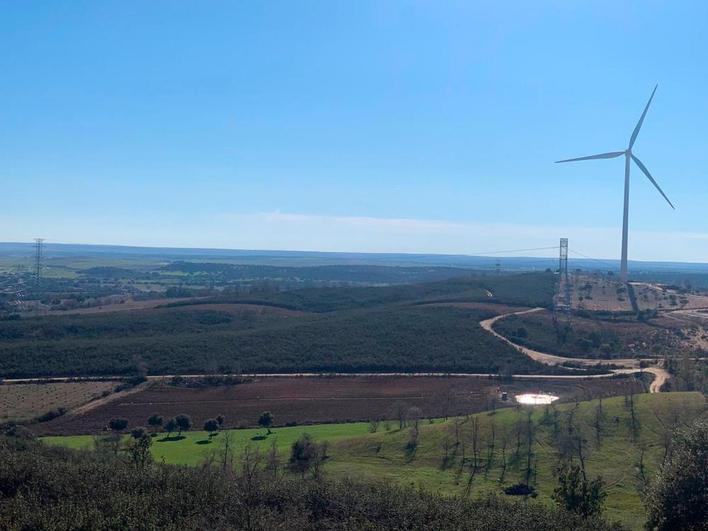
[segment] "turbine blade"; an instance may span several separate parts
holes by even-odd
[[[611,152],[594,155],[576,158],[556,161],[556,163],[572,162],[577,161],[597,159],[606,159],[615,158],[625,154],[625,151],[618,151],[616,152]]]
[[[629,150],[633,147],[646,115],[655,93],[658,87],[658,84],[655,86],[653,91],[635,128],[632,134],[629,145]]]
[[[673,209],[675,209],[674,205],[671,202],[660,187],[656,181],[651,175],[646,167],[637,157],[632,154],[631,156],[634,161],[640,169],[657,189],[671,207]]]

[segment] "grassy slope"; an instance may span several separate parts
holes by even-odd
[[[405,449],[409,436],[408,429],[386,431],[381,427],[379,433],[368,433],[366,423],[340,424],[277,429],[266,441],[251,441],[263,430],[236,430],[232,432],[241,450],[249,442],[265,451],[274,437],[284,459],[292,441],[304,432],[330,442],[330,459],[326,469],[330,474],[382,478],[423,487],[448,494],[462,494],[468,485],[471,453],[471,419],[464,419],[461,430],[468,460],[461,466],[460,453],[442,468],[443,441],[447,436],[454,444],[453,421],[422,422],[418,448],[413,455]],[[635,528],[642,526],[644,511],[638,493],[637,465],[640,445],[647,449],[644,458],[648,476],[655,471],[663,453],[662,439],[665,432],[662,423],[669,424],[676,419],[684,422],[705,412],[705,399],[700,393],[673,393],[657,395],[636,395],[635,401],[641,427],[637,441],[632,441],[629,426],[629,412],[622,397],[603,400],[606,433],[598,447],[591,427],[598,401],[580,402],[575,413],[576,422],[588,441],[587,466],[590,476],[601,475],[609,486],[607,515]],[[514,427],[527,410],[505,409],[491,416],[487,413],[476,415],[480,425],[481,454],[486,458],[491,422],[495,424],[497,446],[489,471],[479,470],[471,485],[471,493],[498,492],[502,486],[514,484],[523,477],[523,459],[509,462],[504,481],[500,484],[501,464],[500,440],[504,431],[510,433],[506,459],[511,460],[515,444]],[[551,426],[540,425],[545,407],[537,407],[533,414],[536,433],[533,449],[537,472],[533,480],[540,493],[540,499],[549,501],[555,484],[553,473],[557,463],[557,451],[551,443]],[[189,433],[183,441],[155,442],[154,455],[168,463],[198,464],[218,445],[218,436],[212,444],[197,444],[206,437],[203,432]],[[48,443],[76,447],[90,447],[92,440],[90,436],[46,438]],[[557,407],[561,424],[567,422],[568,413],[575,408],[575,404],[565,404]]]

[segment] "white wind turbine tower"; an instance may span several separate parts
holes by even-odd
[[[555,161],[559,163],[598,159],[606,159],[615,158],[624,155],[625,159],[624,211],[623,216],[621,271],[621,279],[625,282],[628,278],[628,230],[629,198],[630,174],[630,160],[633,160],[639,168],[657,189],[673,210],[675,208],[646,167],[632,152],[633,147],[655,93],[658,85],[656,85],[632,134],[630,139],[628,148],[623,151],[611,152],[565,160]]]

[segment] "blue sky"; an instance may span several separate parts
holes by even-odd
[[[553,245],[565,234],[573,248],[591,256],[616,258],[619,250],[623,173],[623,159],[564,165],[551,163],[560,158],[623,149],[655,82],[660,85],[635,149],[678,208],[674,213],[637,170],[632,181],[630,258],[708,262],[708,2],[612,1],[347,1],[82,1],[0,1],[0,181],[2,185],[0,241],[24,241],[40,235],[54,242],[306,250],[463,253]]]

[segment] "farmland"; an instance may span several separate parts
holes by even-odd
[[[73,382],[26,384],[8,384],[0,385],[0,423],[10,420],[22,420],[31,419],[52,410],[59,408],[72,409],[100,396],[105,392],[109,392],[116,386],[116,382],[97,381],[89,382]]]
[[[225,425],[231,427],[253,427],[262,411],[269,410],[274,414],[276,426],[325,422],[364,421],[377,418],[394,420],[411,407],[417,407],[425,417],[444,417],[459,414],[467,414],[505,405],[499,398],[499,388],[507,391],[512,398],[515,393],[544,391],[558,395],[563,401],[620,395],[628,391],[641,392],[645,389],[642,381],[631,377],[574,381],[524,380],[503,383],[489,378],[461,377],[412,377],[378,376],[324,377],[258,378],[253,381],[236,385],[200,387],[191,388],[156,382],[144,390],[115,400],[79,415],[68,415],[34,427],[40,434],[90,434],[102,432],[112,417],[126,418],[133,427],[143,425],[151,414],[158,414],[168,418],[182,413],[189,414],[198,426],[219,414],[225,415]]]
[[[588,476],[601,475],[608,487],[607,515],[633,528],[640,528],[645,517],[639,494],[644,480],[654,472],[665,450],[666,436],[674,427],[706,414],[705,398],[699,393],[673,393],[656,395],[636,395],[629,401],[623,397],[545,407],[498,410],[495,414],[485,413],[448,420],[420,421],[414,451],[409,444],[415,421],[409,419],[407,427],[399,429],[397,424],[381,425],[376,433],[368,433],[367,425],[362,423],[284,428],[275,429],[273,435],[263,438],[264,430],[237,430],[230,432],[240,453],[248,445],[266,450],[274,440],[282,458],[286,458],[289,445],[304,431],[330,443],[324,473],[337,477],[382,478],[447,494],[481,494],[500,491],[504,487],[526,480],[536,487],[541,500],[547,502],[555,484],[554,471],[560,455],[570,459],[574,451],[562,435],[570,425],[582,442],[582,449]],[[199,464],[218,447],[226,433],[221,433],[210,441],[204,432],[194,432],[179,440],[167,440],[158,436],[153,446],[154,456],[169,463]],[[91,447],[92,437],[45,438],[46,443],[79,448]],[[530,447],[525,441],[529,429],[532,435]]]

